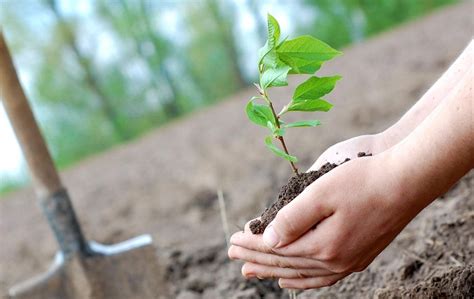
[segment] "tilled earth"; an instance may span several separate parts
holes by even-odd
[[[474,254],[474,241],[473,237],[474,225],[474,170],[447,193],[422,212],[397,238],[365,271],[353,274],[330,288],[300,292],[298,298],[400,298],[472,298],[474,293],[474,265],[472,261]],[[240,264],[229,260],[226,255],[226,245],[222,242],[196,250],[171,250],[167,258],[166,277],[172,287],[172,293],[179,298],[283,298],[288,297],[288,293],[281,290],[275,281],[261,281],[257,279],[243,280],[240,275]]]
[[[68,189],[87,237],[103,243],[115,243],[143,233],[152,234],[167,279],[171,298],[280,298],[288,296],[271,281],[245,280],[240,275],[240,263],[227,260],[224,232],[221,225],[216,190],[223,189],[232,231],[237,231],[249,219],[258,215],[276,195],[291,174],[290,168],[265,150],[262,138],[264,132],[248,122],[243,111],[247,99],[255,93],[252,87],[213,107],[207,108],[152,132],[142,138],[86,160],[60,174]],[[343,56],[324,66],[322,73],[340,73],[343,77],[330,99],[336,106],[329,114],[315,116],[323,121],[324,125],[315,129],[292,131],[287,141],[290,148],[300,159],[302,168],[309,167],[323,150],[336,142],[362,134],[379,132],[398,119],[427,89],[442,73],[469,42],[473,35],[472,0],[458,5],[444,8],[431,15],[344,50]],[[298,293],[299,298],[464,298],[473,293],[474,217],[473,176],[472,172],[444,196],[425,209],[365,271],[354,274],[332,287]],[[0,294],[5,294],[9,286],[47,269],[57,248],[46,222],[42,216],[30,187],[0,199]],[[288,88],[280,88],[272,94],[279,104],[288,99],[297,82],[293,81]]]

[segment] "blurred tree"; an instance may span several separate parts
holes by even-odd
[[[99,106],[103,113],[103,114],[109,122],[117,136],[121,140],[126,140],[131,137],[125,126],[120,121],[118,113],[115,109],[113,101],[101,88],[99,79],[95,71],[92,63],[92,59],[80,50],[73,26],[70,22],[62,16],[58,8],[56,0],[50,0],[46,2],[56,18],[58,33],[71,51],[83,74],[83,82],[95,96],[99,103]]]
[[[353,42],[359,41],[366,37],[391,27],[402,22],[418,16],[426,12],[442,5],[457,2],[457,0],[421,0],[417,1],[407,0],[305,0],[306,4],[313,8],[315,13],[315,17],[311,28],[316,36],[324,40],[333,46],[340,47]]]
[[[236,28],[236,24],[233,12],[235,8],[229,7],[232,5],[228,0],[227,2],[215,0],[205,0],[209,14],[215,24],[216,31],[221,42],[225,50],[230,63],[230,65],[238,87],[243,87],[247,85],[247,83],[240,66],[240,62],[239,53],[236,40],[234,36],[233,28]]]
[[[358,37],[359,37],[361,30],[364,34],[363,24],[360,19],[360,10],[358,0],[306,0],[306,3],[313,7],[314,7],[315,16],[312,27],[315,35],[326,42],[335,47],[339,47],[348,44]]]
[[[150,83],[148,87],[157,93],[168,94],[161,104],[167,118],[173,118],[181,114],[181,108],[178,102],[180,91],[166,63],[166,59],[169,51],[168,41],[160,37],[156,31],[152,27],[150,19],[152,18],[151,13],[155,11],[150,6],[152,2],[146,2],[142,0],[133,2],[121,0],[112,4],[107,1],[100,1],[98,5],[98,11],[112,26],[113,31],[117,33],[125,44],[128,40],[133,45],[134,53],[131,54],[138,58],[146,67]],[[166,92],[162,91],[166,88]]]
[[[155,32],[151,24],[151,12],[152,10],[150,6],[153,2],[147,2],[144,0],[139,0],[140,14],[136,21],[142,20],[146,38],[151,42],[153,55],[149,55],[149,61],[153,67],[152,70],[160,73],[169,88],[170,96],[168,100],[162,105],[166,113],[171,119],[181,114],[181,109],[178,103],[178,98],[180,94],[178,86],[175,79],[173,78],[169,69],[166,63],[166,57],[169,50],[169,44]],[[122,4],[126,2],[122,0]]]
[[[183,3],[176,4],[176,9],[183,12],[184,16],[185,38],[185,43],[182,56],[187,65],[186,70],[193,78],[202,90],[206,92],[204,102],[208,104],[226,96],[242,87],[245,84],[237,58],[237,52],[233,38],[232,32],[227,29],[221,28],[222,24],[227,22],[220,13],[218,4],[213,0],[204,0],[204,2]],[[234,45],[227,44],[231,38]],[[211,13],[210,7],[215,10]]]
[[[361,8],[364,12],[367,20],[367,25],[366,34],[369,35],[382,31],[394,25],[418,16],[439,6],[457,2],[456,0],[420,0],[416,1],[408,0],[388,0],[384,1],[372,0],[358,0]]]

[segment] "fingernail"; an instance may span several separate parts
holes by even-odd
[[[281,281],[281,278],[278,282],[280,288],[287,288],[287,284],[286,283]]]
[[[263,234],[263,241],[267,246],[272,248],[276,246],[280,241],[280,239],[279,237],[276,233],[272,225],[269,225],[265,230]]]

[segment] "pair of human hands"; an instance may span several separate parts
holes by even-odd
[[[331,285],[351,273],[365,269],[376,256],[385,248],[414,216],[439,195],[443,193],[474,166],[472,123],[472,89],[473,75],[472,64],[474,44],[472,40],[467,47],[445,73],[399,121],[380,134],[360,136],[337,144],[326,150],[309,170],[316,170],[326,162],[341,163],[346,157],[355,158],[358,152],[368,152],[375,155],[351,160],[319,178],[279,212],[273,222],[268,226],[263,235],[252,235],[247,224],[244,231],[233,234],[229,251],[230,258],[246,261],[241,271],[245,277],[278,278],[281,287],[300,289],[314,288]]]
[[[365,269],[380,252],[385,248],[414,216],[419,210],[402,205],[400,181],[390,171],[394,161],[389,151],[385,151],[388,145],[382,134],[361,136],[336,144],[324,152],[309,170],[315,170],[327,162],[339,163],[347,157],[353,159],[326,174],[305,189],[299,196],[278,212],[276,218],[266,229],[263,235],[253,235],[246,224],[245,231],[234,233],[228,253],[230,258],[245,261],[241,271],[245,277],[278,278],[280,286],[284,288],[301,289],[316,288],[331,285],[350,274]],[[361,151],[374,154],[373,156],[354,159]]]

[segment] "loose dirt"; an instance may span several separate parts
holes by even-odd
[[[240,273],[240,263],[228,260],[216,193],[219,188],[224,191],[229,225],[235,232],[267,206],[267,200],[277,198],[278,187],[285,183],[290,174],[289,166],[267,152],[262,140],[263,132],[247,121],[243,110],[247,99],[254,95],[254,88],[249,88],[213,107],[207,108],[152,132],[139,139],[83,161],[78,165],[61,173],[87,237],[103,243],[115,243],[143,233],[151,233],[157,248],[157,253],[166,273],[172,298],[283,298],[287,295],[273,281],[245,280]],[[324,66],[323,73],[340,73],[343,77],[334,93],[328,98],[335,106],[328,115],[315,115],[325,125],[298,135],[298,130],[286,140],[291,152],[300,157],[300,169],[305,169],[330,145],[353,136],[378,132],[397,120],[432,84],[471,40],[474,26],[472,0],[443,10],[344,50],[344,55]],[[352,275],[332,287],[298,293],[299,298],[400,298],[406,296],[429,298],[435,283],[439,284],[438,290],[460,295],[473,290],[465,289],[471,279],[474,256],[474,213],[473,176],[472,172],[446,194],[420,213],[366,270]],[[5,294],[8,287],[48,268],[57,248],[30,187],[0,199],[0,294]],[[289,87],[276,90],[271,96],[278,106],[287,100],[298,82],[292,80]]]
[[[288,183],[281,188],[276,200],[270,207],[266,208],[259,218],[250,222],[249,227],[253,234],[262,234],[266,228],[276,216],[279,210],[280,210],[298,196],[307,187],[319,178],[343,163],[350,161],[347,157],[343,162],[339,164],[326,162],[320,169],[304,173],[300,173],[293,176],[289,179]],[[372,155],[361,151],[358,155],[358,158]]]

